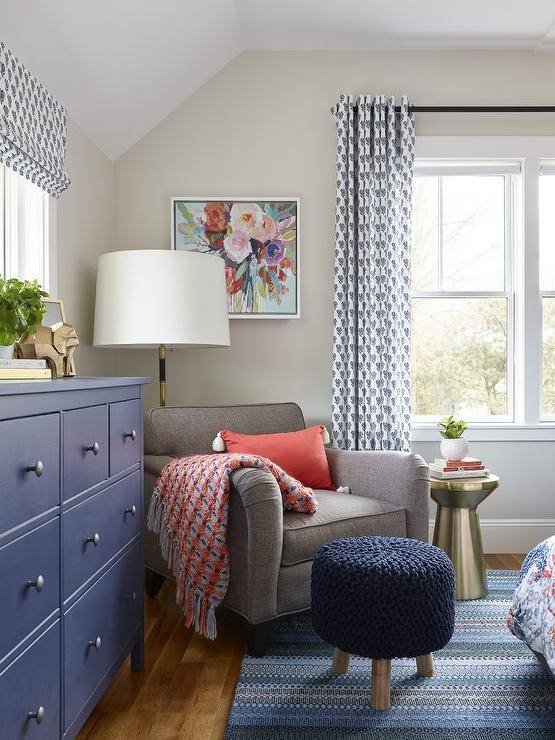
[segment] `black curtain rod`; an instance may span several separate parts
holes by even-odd
[[[414,113],[555,113],[555,106],[421,106],[409,105],[409,112]],[[396,110],[399,111],[400,107],[396,105]]]

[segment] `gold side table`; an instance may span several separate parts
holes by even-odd
[[[478,478],[454,478],[447,480],[431,478],[431,496],[437,505],[437,509],[433,539],[433,544],[444,550],[452,561],[456,573],[455,600],[466,600],[483,598],[487,593],[487,587],[483,556],[483,549],[477,507],[483,501],[500,485],[500,479],[495,474]]]

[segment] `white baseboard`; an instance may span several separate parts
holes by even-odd
[[[555,534],[555,519],[481,519],[480,523],[484,550],[485,553],[507,553],[526,554],[534,545]],[[430,543],[432,539],[434,525],[434,520],[430,520]]]

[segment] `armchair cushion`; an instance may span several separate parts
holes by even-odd
[[[314,494],[318,504],[318,510],[313,514],[307,515],[294,512],[285,512],[283,519],[283,536],[282,565],[287,566],[311,560],[322,545],[333,539],[348,537],[380,535],[395,536],[405,536],[406,526],[406,513],[404,508],[376,499],[325,490],[315,490]]]

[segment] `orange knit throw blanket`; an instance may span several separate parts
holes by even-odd
[[[177,580],[176,602],[184,612],[186,626],[194,625],[197,632],[211,639],[216,637],[215,608],[224,600],[229,580],[229,559],[227,541],[228,504],[231,472],[239,468],[263,468],[268,470],[275,479],[281,491],[284,510],[313,513],[317,507],[313,492],[291,477],[268,459],[248,454],[220,454],[177,458],[164,467],[156,483],[148,515],[148,527],[160,535],[162,552]]]

